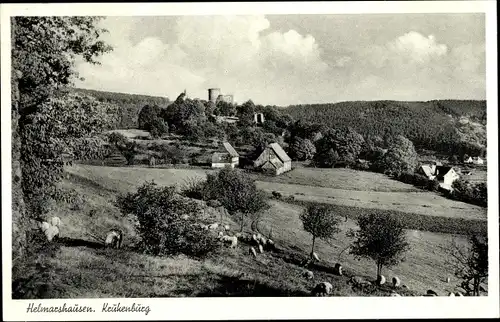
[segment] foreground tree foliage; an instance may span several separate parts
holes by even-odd
[[[367,215],[363,215],[357,219],[359,229],[356,231],[351,231],[350,236],[356,238],[349,252],[357,258],[369,258],[375,261],[377,268],[377,275],[382,275],[382,267],[390,267],[396,265],[401,261],[402,257],[409,248],[405,232],[402,225],[398,220],[391,216],[380,214],[372,213]]]
[[[200,227],[195,225],[200,209],[198,204],[175,193],[175,187],[159,187],[153,182],[146,182],[133,193],[118,196],[116,204],[124,215],[133,215],[136,220],[136,229],[141,239],[140,245],[145,253],[159,256],[166,255],[174,255],[182,253],[193,257],[202,257],[217,249],[217,239],[210,235]]]
[[[334,215],[331,208],[326,205],[310,204],[303,212],[300,216],[305,231],[309,232],[312,236],[311,258],[314,251],[315,243],[317,238],[328,240],[332,238],[337,233],[341,231],[338,227],[340,221],[339,217]]]
[[[20,163],[13,159],[15,178],[21,187],[24,200],[29,201],[27,217],[38,216],[38,211],[34,212],[37,200],[42,200],[45,193],[50,193],[54,184],[60,177],[62,166],[57,157],[61,150],[58,146],[63,142],[71,142],[70,136],[75,135],[80,139],[86,138],[94,132],[93,127],[100,125],[92,123],[97,120],[88,114],[94,112],[93,106],[80,101],[74,96],[66,106],[66,100],[55,94],[78,77],[75,68],[75,60],[77,56],[90,63],[97,63],[97,57],[112,49],[99,39],[100,35],[107,30],[97,27],[100,17],[16,17],[11,19],[12,25],[12,66],[12,73],[17,78],[13,85],[16,92],[12,123],[15,132],[13,144],[20,153],[14,154],[15,158],[20,157]],[[56,116],[58,108],[65,108],[70,114],[63,116],[80,122],[68,123],[60,117],[54,123],[49,115]],[[20,235],[25,234],[25,228],[16,227],[13,239],[21,241]],[[43,141],[53,134],[46,134],[42,131],[59,133],[57,140]],[[23,221],[25,215],[21,213],[15,220]],[[83,107],[75,110],[70,107],[76,104]],[[24,246],[14,248],[19,250],[25,246],[26,242],[21,242]],[[21,251],[16,251],[15,258]],[[53,146],[57,152],[52,152]]]
[[[454,242],[448,249],[450,257],[449,263],[451,264],[455,271],[455,275],[462,280],[460,286],[463,288],[467,295],[474,296],[480,296],[481,284],[487,280],[488,276],[488,239],[487,235],[469,235],[468,245],[460,245]]]

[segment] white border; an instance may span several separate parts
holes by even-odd
[[[154,4],[150,3],[130,4],[15,4],[1,5],[1,80],[2,170],[2,181],[3,301],[3,319],[8,320],[69,321],[74,320],[138,320],[167,319],[171,320],[206,319],[339,319],[358,318],[370,319],[381,318],[486,318],[500,316],[498,278],[499,274],[498,227],[498,129],[497,56],[496,1],[435,1],[413,2],[356,2],[224,3],[188,3]],[[11,175],[10,82],[10,16],[21,15],[86,15],[119,16],[176,15],[262,14],[328,14],[393,13],[473,13],[486,13],[487,72],[488,142],[488,178],[489,200],[488,217],[490,256],[489,296],[477,298],[463,297],[419,298],[250,298],[126,299],[48,300],[29,301],[11,300],[11,232],[12,228],[11,213]],[[45,305],[57,305],[77,303],[81,306],[89,305],[95,308],[97,313],[27,314],[26,309],[29,302]],[[137,303],[150,306],[151,311],[147,316],[142,313],[99,313],[100,308],[104,302],[127,304]]]

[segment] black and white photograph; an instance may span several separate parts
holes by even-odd
[[[178,319],[452,317],[500,317],[498,274],[498,113],[496,32],[496,2],[490,1],[370,2],[277,3],[49,4],[2,5],[2,212],[4,320]]]

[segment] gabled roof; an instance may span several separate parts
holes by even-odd
[[[278,143],[272,143],[268,145],[270,146],[269,147],[273,149],[273,150],[276,154],[281,160],[283,162],[287,162],[291,161],[291,159],[282,148]]]
[[[232,146],[229,142],[224,142],[223,145],[227,152],[233,157],[239,157],[239,155],[235,149]]]
[[[421,168],[423,172],[424,172],[426,176],[430,177],[434,175],[433,171],[432,170],[431,166],[427,165],[422,165]]]
[[[438,179],[438,180],[442,179],[445,175],[453,169],[452,167],[446,166],[437,166],[436,168],[436,172],[435,172]]]

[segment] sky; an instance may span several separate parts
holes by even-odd
[[[101,58],[101,66],[78,62],[77,69],[84,80],[76,83],[77,87],[118,92],[165,96],[173,100],[185,89],[189,98],[208,99],[207,88],[220,88],[223,94],[232,94],[239,104],[251,98],[256,104],[286,106],[291,104],[324,103],[354,100],[399,100],[422,101],[437,99],[486,99],[485,32],[484,14],[428,14],[378,14],[232,16],[187,16],[107,17],[100,24],[110,31],[102,37],[115,49]]]

